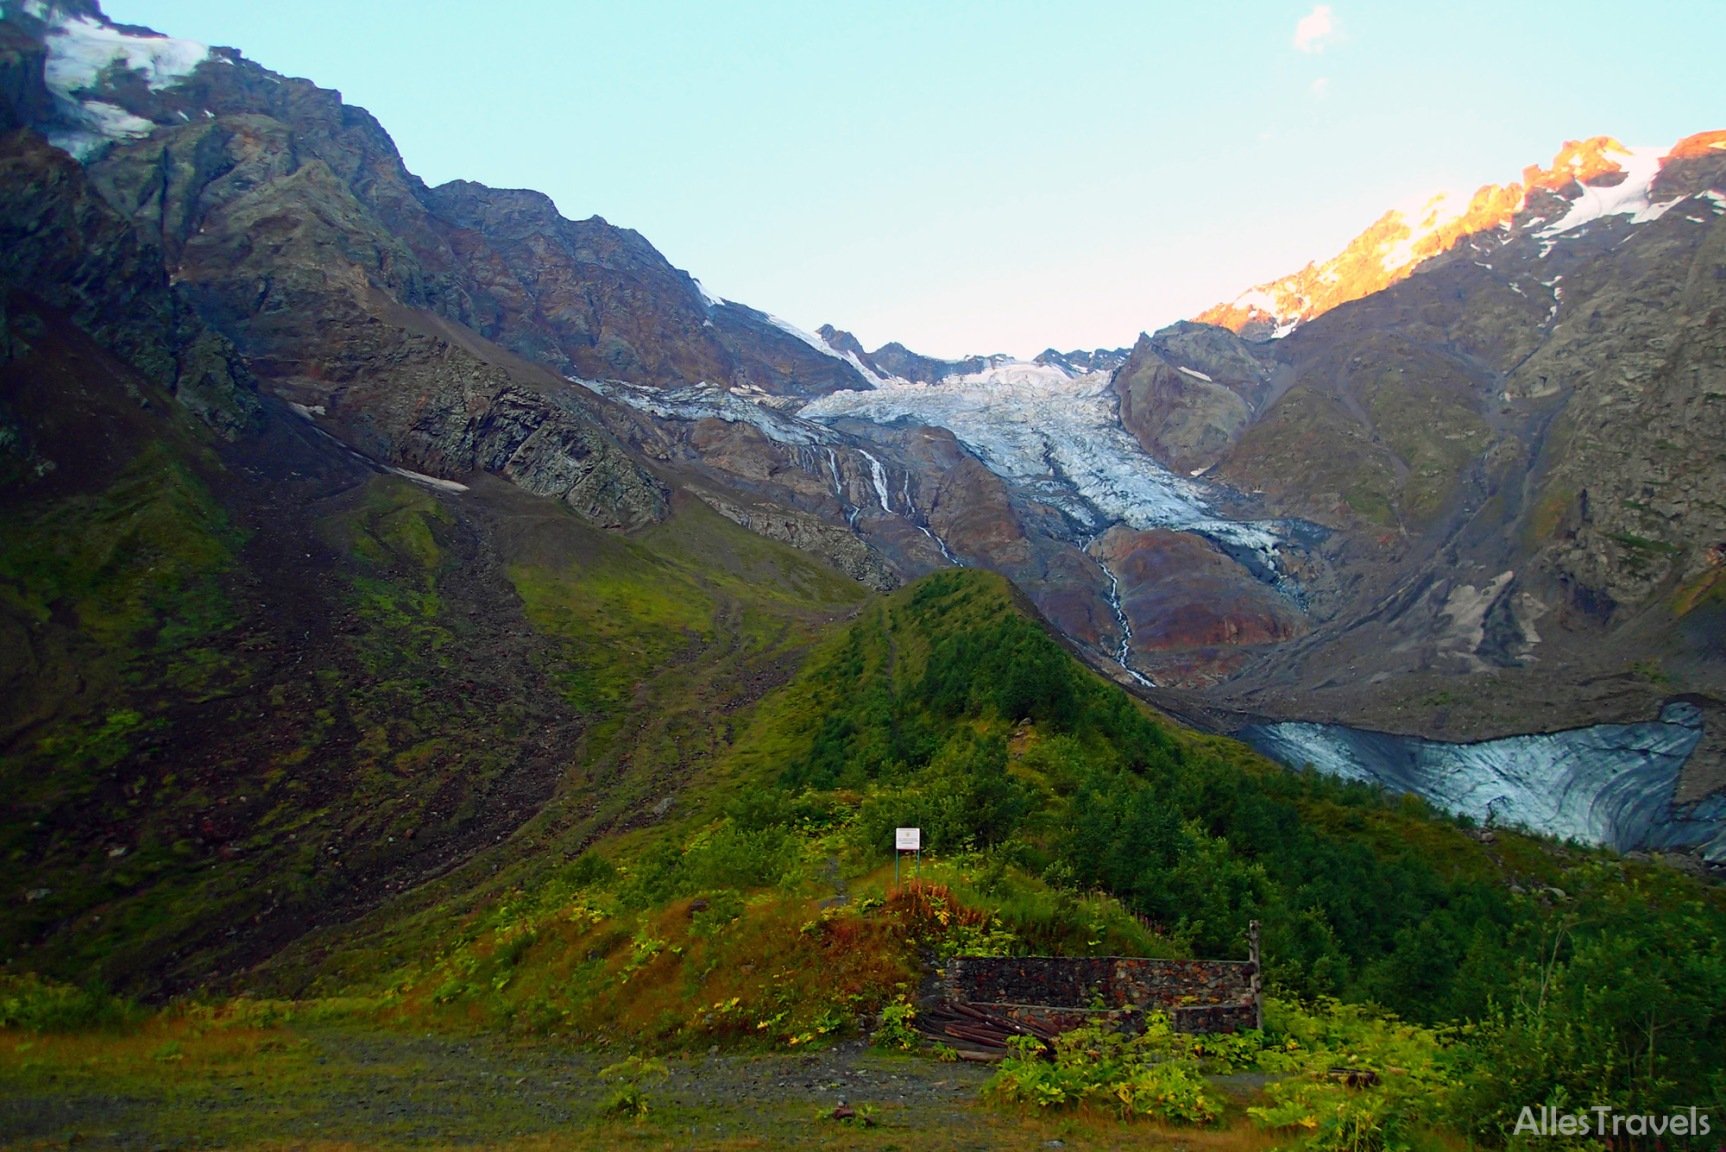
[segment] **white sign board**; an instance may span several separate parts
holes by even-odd
[[[920,828],[902,828],[895,829],[895,847],[897,851],[920,851]]]

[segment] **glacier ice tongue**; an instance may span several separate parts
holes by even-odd
[[[1701,716],[1692,704],[1670,704],[1657,722],[1598,726],[1470,743],[1451,743],[1319,723],[1287,722],[1250,726],[1236,734],[1261,752],[1291,767],[1309,766],[1330,775],[1384,785],[1392,791],[1416,793],[1445,811],[1487,822],[1517,825],[1542,834],[1609,846],[1621,850],[1692,847],[1713,842],[1726,853],[1726,804],[1686,811],[1675,809],[1671,799],[1679,773],[1702,736]]]
[[[975,373],[949,377],[934,385],[897,380],[868,391],[841,391],[812,400],[798,411],[802,418],[820,423],[853,416],[884,424],[901,418],[948,429],[997,475],[1067,510],[1088,526],[1121,521],[1137,529],[1160,527],[1194,531],[1259,554],[1273,572],[1277,533],[1270,524],[1232,521],[1217,515],[1206,502],[1203,487],[1172,473],[1143,451],[1117,420],[1107,372],[1072,376],[1057,367],[1012,361]],[[1075,508],[1069,494],[1088,506]]]

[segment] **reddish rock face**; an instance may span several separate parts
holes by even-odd
[[[1281,642],[1305,633],[1306,625],[1296,607],[1258,580],[1248,570],[1199,536],[1165,530],[1139,531],[1112,529],[1092,549],[1120,581],[1122,607],[1132,631],[1131,650],[1138,664],[1153,670],[1160,683],[1196,685],[1214,681],[1241,662],[1244,648]]]

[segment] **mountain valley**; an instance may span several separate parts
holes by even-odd
[[[1634,1071],[1656,1025],[1614,1005],[1526,1081],[1561,1094],[1607,1083],[1640,1105],[1720,1098],[1726,791],[1726,130],[1646,149],[1595,137],[1452,210],[1386,215],[1340,255],[1117,348],[944,360],[716,298],[631,229],[566,217],[540,192],[420,181],[366,111],[241,55],[110,22],[92,0],[0,0],[0,837],[13,877],[0,927],[0,1030],[81,987],[108,1013],[187,1002],[299,1005],[261,1028],[332,1017],[369,1029],[469,1028],[671,1052],[825,1044],[914,1007],[929,963],[966,953],[1233,957],[1263,922],[1268,985],[1287,1036],[1372,1003],[1422,1028],[1481,1022],[1455,1101],[1408,1123],[1502,1144],[1516,1109],[1484,1087],[1543,1026],[1522,1008],[1567,937],[1557,992],[1579,1015],[1601,982],[1642,963],[1670,1053]],[[905,823],[924,829],[929,885],[889,885],[888,834]],[[1575,1054],[1588,1044],[1629,1054],[1618,1082]]]

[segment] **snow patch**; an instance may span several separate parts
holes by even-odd
[[[1712,189],[1708,189],[1698,195],[1710,201],[1716,214],[1726,212],[1726,195]]]
[[[690,277],[698,292],[709,307],[718,307],[726,303],[723,299],[716,296],[707,291],[699,278]]]
[[[1184,366],[1177,366],[1178,371],[1191,377],[1209,383],[1215,383],[1212,377],[1198,370]]]
[[[386,471],[437,490],[454,493],[465,492],[469,490],[466,485],[398,467],[388,467]]]
[[[1256,289],[1240,295],[1234,302],[1235,307],[1245,309],[1254,309],[1275,315],[1278,308],[1278,303],[1275,299],[1262,289]]]
[[[207,45],[163,36],[141,36],[125,32],[94,19],[80,16],[51,25],[46,40],[49,55],[43,74],[48,87],[58,95],[70,97],[77,91],[93,87],[103,72],[116,61],[123,61],[125,69],[142,73],[151,91],[168,87],[187,77],[210,54]]]
[[[1657,220],[1684,198],[1679,197],[1668,201],[1656,204],[1652,203],[1634,214],[1630,223],[1637,224],[1651,222]]]
[[[832,443],[836,439],[828,429],[779,411],[729,389],[705,382],[679,388],[659,389],[616,381],[603,381],[569,377],[569,381],[597,394],[658,417],[691,421],[713,418],[732,423],[747,423],[759,430],[769,439],[782,444],[812,446]]]
[[[76,114],[77,126],[64,129],[51,130],[47,137],[50,143],[82,161],[101,145],[112,140],[138,138],[148,134],[154,127],[152,122],[132,114],[118,106],[107,102],[91,100],[80,104]]]
[[[107,141],[143,137],[153,129],[153,123],[110,102],[85,98],[79,94],[95,89],[106,70],[117,64],[141,75],[152,92],[171,86],[190,75],[210,54],[204,44],[161,36],[145,36],[124,32],[100,20],[85,17],[65,18],[40,5],[25,10],[50,24],[44,39],[47,54],[43,79],[58,108],[62,126],[49,133],[49,142],[82,160]]]
[[[877,387],[885,383],[884,379],[861,363],[854,353],[838,351],[817,336],[771,314],[762,313],[771,324],[826,356],[845,362],[854,368],[864,380]]]
[[[1396,273],[1418,262],[1416,247],[1464,215],[1468,209],[1469,199],[1457,194],[1441,191],[1421,203],[1394,210],[1406,229],[1406,236],[1389,247],[1381,256],[1381,265],[1387,273]]]
[[[1581,185],[1581,193],[1563,217],[1539,233],[1542,238],[1550,238],[1612,215],[1631,215],[1634,222],[1643,222],[1640,218],[1651,209],[1649,194],[1653,181],[1660,172],[1662,148],[1635,148],[1614,153],[1626,177],[1614,186]],[[1662,213],[1669,204],[1659,208]]]

